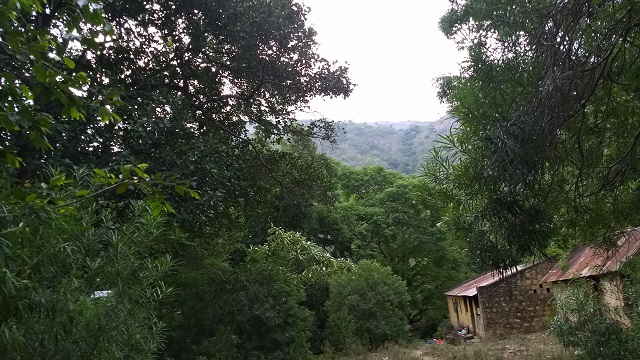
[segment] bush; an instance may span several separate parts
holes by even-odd
[[[554,298],[556,315],[551,322],[550,326],[551,332],[563,345],[577,349],[580,358],[591,360],[603,359],[612,360],[625,360],[636,359],[640,349],[636,343],[633,328],[624,328],[620,322],[614,319],[612,312],[602,300],[600,296],[592,290],[592,284],[587,280],[573,283],[557,292]]]
[[[372,348],[378,347],[388,342],[395,342],[409,338],[409,330],[407,316],[409,299],[406,286],[400,278],[392,274],[391,269],[380,265],[373,261],[361,261],[352,270],[334,275],[329,282],[329,299],[326,304],[328,315],[328,337],[330,345],[338,350],[350,345],[352,339],[356,345]]]
[[[162,282],[172,263],[167,257],[154,255],[157,242],[166,240],[171,234],[164,225],[162,219],[151,216],[151,210],[142,204],[135,203],[126,219],[118,218],[115,213],[88,201],[77,206],[75,211],[63,212],[32,208],[27,204],[10,203],[5,196],[0,202],[0,272],[4,278],[0,287],[0,359],[153,359],[162,346],[164,325],[154,316],[160,302],[170,291]],[[108,291],[105,296],[95,296],[95,291]]]
[[[241,263],[232,264],[225,260],[209,261],[211,257],[201,260],[200,265],[184,269],[180,279],[183,299],[176,304],[181,306],[182,316],[177,320],[176,334],[169,343],[169,355],[176,359],[192,359],[199,356],[208,359],[253,359],[268,360],[311,359],[310,340],[312,334],[319,336],[314,328],[314,310],[321,309],[324,301],[323,289],[316,292],[308,291],[344,265],[316,245],[312,244],[299,234],[272,228],[266,244],[251,247]],[[192,347],[184,346],[191,341]]]

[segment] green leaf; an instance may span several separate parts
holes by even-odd
[[[148,204],[151,206],[153,216],[156,217],[160,215],[164,209],[164,208],[160,202],[158,201],[153,201]]]
[[[111,117],[110,114],[110,113],[106,108],[102,107],[101,107],[98,112],[98,115],[102,122],[105,123],[109,121]]]
[[[59,175],[55,177],[50,179],[49,181],[49,185],[54,186],[59,186],[63,184],[64,184],[64,175]]]
[[[168,212],[173,213],[175,214],[175,210],[173,208],[169,203],[165,201],[164,203],[164,207]]]
[[[76,107],[71,107],[69,111],[70,111],[70,117],[73,119],[80,119],[85,117],[80,113]]]
[[[80,72],[75,75],[76,78],[80,83],[84,85],[89,84],[89,80],[88,75],[84,72]]]
[[[89,190],[80,190],[75,192],[75,197],[81,197],[86,195],[89,194]]]
[[[20,130],[20,127],[12,121],[10,116],[8,114],[4,113],[0,113],[0,125],[8,131],[11,131]]]
[[[67,66],[68,67],[71,69],[74,69],[75,67],[75,62],[69,58],[68,57],[64,57],[63,60]]]
[[[195,191],[190,189],[187,189],[188,192],[191,197],[196,199],[200,199],[200,198],[199,194]]]
[[[140,178],[147,179],[149,178],[149,175],[148,175],[138,167],[133,167],[133,169]]]
[[[32,93],[28,86],[25,84],[21,84],[20,87],[23,94],[28,100],[33,100],[33,98],[34,98]]]
[[[22,159],[19,157],[18,157],[11,153],[6,153],[6,160],[9,166],[13,167],[14,168],[19,168],[21,163],[22,163]]]
[[[65,175],[59,175],[55,177],[51,179],[50,178],[49,185],[52,186],[60,186],[66,183],[70,182],[70,180],[66,180],[66,179]]]
[[[117,186],[116,190],[116,194],[121,194],[127,191],[129,187],[129,184],[125,182]]]

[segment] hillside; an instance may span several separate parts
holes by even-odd
[[[424,159],[437,140],[440,134],[448,133],[454,122],[453,117],[447,116],[433,122],[423,122],[409,121],[399,122],[365,123],[343,122],[339,124],[338,145],[321,142],[318,145],[320,151],[343,163],[357,167],[377,165],[406,174],[414,174],[419,172]]]

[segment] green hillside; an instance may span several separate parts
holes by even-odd
[[[438,139],[440,134],[448,133],[454,120],[450,117],[445,117],[433,122],[419,122],[413,121],[374,123],[365,123],[343,122],[339,123],[338,145],[324,142],[319,143],[319,150],[331,157],[345,164],[357,167],[377,165],[406,174],[414,174],[418,172],[425,157]]]

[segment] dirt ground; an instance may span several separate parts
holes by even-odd
[[[575,355],[573,350],[564,348],[554,339],[546,333],[537,333],[526,335],[519,335],[500,340],[487,340],[483,341],[473,340],[458,346],[450,345],[446,344],[442,345],[432,345],[422,344],[410,354],[417,359],[426,360],[514,360],[518,359],[531,360],[575,360]]]
[[[325,354],[316,358],[316,360],[521,360],[575,360],[574,350],[565,349],[554,339],[546,333],[533,334],[514,336],[506,339],[481,341],[473,340],[457,346],[445,344],[441,345],[429,345],[423,342],[417,342],[409,346],[394,345],[382,348],[372,352],[365,352],[354,354]]]

